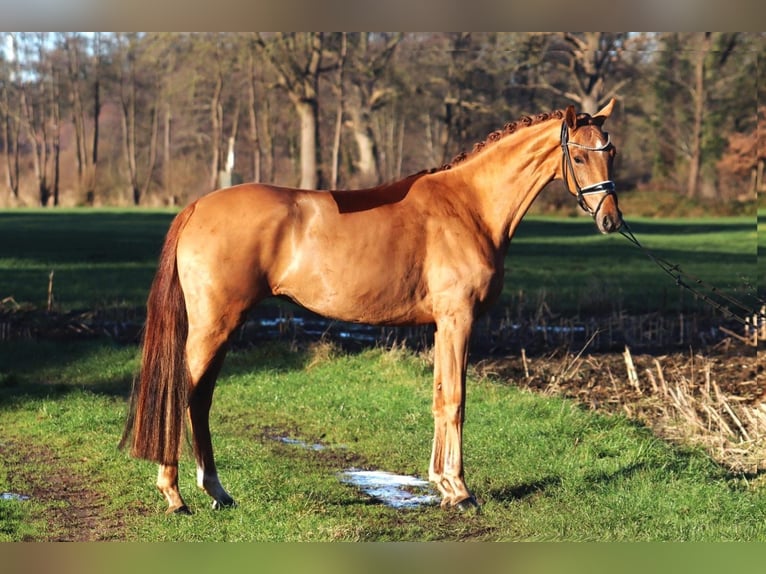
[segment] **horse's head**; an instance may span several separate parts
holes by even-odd
[[[614,102],[613,98],[604,108],[592,116],[585,114],[576,115],[573,105],[566,109],[561,132],[561,145],[563,154],[562,167],[562,176],[569,191],[577,198],[579,205],[593,217],[599,230],[605,234],[618,230],[622,224],[622,215],[618,207],[615,185],[611,178],[613,159],[616,152],[607,132],[602,131],[603,124],[611,113]]]

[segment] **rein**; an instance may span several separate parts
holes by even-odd
[[[591,147],[581,144],[569,141],[568,128],[566,122],[562,122],[561,137],[561,145],[563,154],[562,163],[562,173],[566,183],[566,179],[567,170],[571,173],[571,177],[575,187],[578,203],[581,208],[595,218],[604,200],[610,195],[614,195],[615,191],[615,183],[611,180],[606,180],[589,185],[585,187],[581,187],[577,179],[572,163],[569,146],[578,147],[590,151],[606,151],[612,145],[609,137],[607,134],[607,142],[603,145],[599,147]],[[604,193],[595,210],[592,210],[585,201],[584,196],[599,193]]]
[[[759,311],[698,278],[682,270],[678,264],[673,264],[655,254],[641,244],[630,229],[624,220],[619,232],[643,252],[667,274],[675,280],[676,285],[688,291],[701,300],[722,313],[726,318],[734,320],[748,327],[757,327],[756,318],[758,322],[766,321],[766,315],[763,310]],[[761,305],[766,302],[756,297]],[[739,310],[739,312],[732,311],[732,307]],[[749,320],[753,316],[753,323]]]
[[[721,291],[717,288],[682,270],[678,264],[673,264],[655,254],[640,243],[628,225],[623,219],[620,233],[643,252],[652,261],[674,280],[676,285],[688,291],[695,297],[701,300],[723,314],[725,318],[734,320],[747,327],[758,328],[757,323],[766,322],[766,314],[763,309],[759,311],[736,298]],[[582,209],[595,218],[605,199],[610,195],[615,195],[615,182],[608,180],[581,187],[576,176],[570,152],[570,146],[590,151],[607,151],[612,144],[607,134],[607,142],[599,147],[592,147],[569,141],[568,125],[563,121],[561,130],[562,172],[566,183],[568,170],[571,175],[571,179],[574,184],[578,203]],[[595,210],[591,209],[585,201],[585,195],[604,193]],[[766,305],[766,301],[755,296],[759,304]]]

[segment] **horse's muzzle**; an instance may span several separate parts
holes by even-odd
[[[609,234],[619,230],[622,226],[623,222],[621,213],[618,209],[613,213],[607,213],[601,214],[597,213],[595,218],[597,227],[602,234]]]

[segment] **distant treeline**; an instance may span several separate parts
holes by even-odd
[[[766,52],[766,33],[64,33],[6,33],[0,55],[0,205],[178,204],[230,183],[257,180],[310,188],[348,188],[368,186],[441,164],[517,117],[572,105],[591,113],[613,96],[620,102],[610,126],[619,151],[616,175],[623,188],[664,189],[692,198],[719,200],[750,199],[762,187],[766,132],[766,83],[757,80]]]

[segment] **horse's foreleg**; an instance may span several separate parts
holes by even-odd
[[[465,396],[465,381],[468,345],[471,328],[470,318],[460,319],[449,317],[437,322],[434,355],[434,382],[433,397],[434,435],[433,447],[429,472],[429,479],[436,484],[442,495],[442,507],[455,506],[464,509],[476,505],[475,499],[467,488],[464,481],[462,453],[462,428],[464,416]]]

